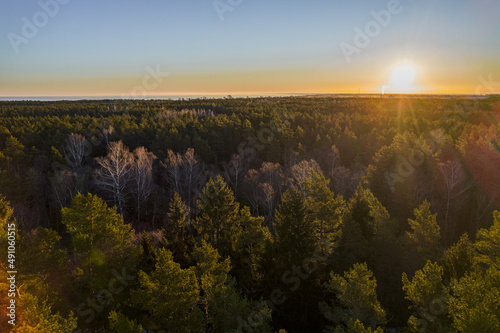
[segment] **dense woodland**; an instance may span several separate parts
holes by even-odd
[[[176,332],[500,332],[500,98],[335,98],[331,97],[243,98],[226,99],[10,102],[0,103],[0,244],[0,288],[2,309],[7,307],[7,224],[17,223],[16,261],[18,274],[16,332]],[[1,332],[11,329],[2,311]]]

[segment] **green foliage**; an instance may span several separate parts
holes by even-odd
[[[238,222],[239,203],[235,202],[234,194],[224,181],[223,177],[219,175],[214,179],[210,179],[202,190],[198,203],[198,216],[195,225],[201,237],[214,246],[222,256],[229,256],[234,250],[235,243],[240,229]]]
[[[373,331],[371,327],[365,327],[362,322],[356,319],[357,320],[350,319],[348,323],[346,329],[341,326],[337,326],[333,332],[334,333],[382,333],[384,332],[382,328],[378,327],[374,330]]]
[[[236,242],[236,250],[232,260],[234,267],[233,271],[237,277],[239,282],[249,288],[257,281],[262,279],[259,268],[259,264],[263,257],[265,250],[265,244],[270,241],[271,235],[268,228],[262,225],[264,221],[264,217],[252,217],[248,207],[244,207],[240,212],[239,217],[239,222],[241,229]]]
[[[311,256],[314,252],[316,242],[314,230],[314,226],[306,220],[306,208],[304,198],[298,188],[292,190],[288,190],[283,194],[281,203],[276,214],[275,233],[275,242],[276,252],[279,257],[276,258],[280,267],[289,268],[294,264],[300,264],[306,257]]]
[[[337,256],[341,267],[347,269],[355,263],[362,261],[370,261],[370,259],[376,251],[384,251],[384,244],[379,241],[382,239],[391,240],[390,234],[392,230],[390,217],[387,211],[369,189],[364,189],[360,184],[356,190],[354,196],[349,200],[348,207],[344,216],[342,227],[342,237],[340,241],[340,247]]]
[[[500,255],[500,212],[496,211],[493,215],[494,219],[493,225],[488,229],[480,229],[477,234],[477,238],[475,244],[474,244],[477,249],[479,253],[479,258],[478,256],[479,263],[488,266],[492,265]]]
[[[436,220],[436,214],[432,214],[430,210],[430,202],[424,201],[419,207],[414,210],[415,219],[408,219],[408,222],[411,229],[402,239],[402,244],[407,256],[405,260],[409,267],[409,271],[412,272],[418,267],[422,267],[427,260],[436,260],[441,253],[440,240],[440,229]]]
[[[186,204],[182,200],[180,196],[176,191],[171,201],[169,207],[168,218],[169,224],[162,230],[163,242],[167,249],[173,252],[174,260],[183,266],[187,266],[190,262],[189,253],[193,245],[193,239],[188,229],[189,209]]]
[[[58,248],[58,243],[61,237],[53,230],[40,227],[20,236],[17,247],[19,271],[24,272],[20,277],[20,281],[27,284],[27,290],[33,295],[42,299],[46,299],[50,296],[56,296],[56,290],[62,290],[61,286],[65,285],[69,276],[66,271],[69,261],[66,249],[62,249]]]
[[[464,276],[468,272],[474,271],[478,269],[477,264],[477,252],[473,244],[470,240],[467,234],[464,234],[456,243],[446,250],[443,256],[439,261],[444,270],[444,278],[450,281],[453,279],[458,279]]]
[[[411,308],[415,311],[408,321],[409,328],[413,331],[418,331],[423,328],[429,331],[436,332],[446,332],[448,328],[448,323],[445,316],[449,299],[449,290],[442,282],[443,268],[436,263],[432,263],[428,261],[423,269],[417,271],[411,281],[407,277],[406,273],[403,273],[403,289],[406,293],[406,299],[410,301],[412,305]]]
[[[386,314],[377,298],[376,290],[377,284],[376,280],[372,273],[367,267],[366,263],[362,264],[356,264],[347,272],[345,272],[343,277],[332,272],[330,275],[330,280],[324,285],[330,293],[334,293],[335,297],[330,304],[324,302],[320,303],[320,311],[328,320],[334,324],[342,324],[352,326],[352,330],[360,324],[350,323],[351,320],[358,320],[362,323],[372,327],[385,323]]]
[[[106,288],[109,281],[112,277],[112,268],[120,270],[124,267],[134,267],[138,257],[138,249],[133,243],[134,232],[130,225],[124,224],[122,216],[116,212],[116,207],[110,208],[99,197],[89,194],[85,195],[79,194],[73,200],[71,208],[65,208],[61,210],[62,222],[66,227],[72,238],[72,243],[74,247],[74,259],[78,269],[74,271],[78,281],[92,294],[99,289]]]
[[[143,329],[141,325],[139,325],[133,320],[129,319],[121,313],[115,311],[111,311],[109,315],[109,327],[112,333],[142,333]]]
[[[465,333],[482,332],[489,333],[500,332],[500,260],[497,260],[485,273],[475,272],[470,273],[463,277],[458,281],[455,280],[451,287],[453,295],[449,304],[449,312],[453,321],[453,326],[457,331]]]
[[[307,197],[305,202],[308,222],[314,226],[315,230],[315,235],[320,245],[329,244],[336,242],[340,236],[341,219],[345,204],[342,197],[335,198],[334,194],[329,187],[329,181],[324,177],[323,173],[311,171],[311,177],[306,179],[305,184],[306,193]]]
[[[143,272],[139,272],[139,281],[140,287],[131,292],[131,296],[134,304],[139,308],[146,311],[149,315],[150,325],[170,332],[188,332],[201,328],[201,314],[197,306],[199,297],[199,288],[195,273],[193,269],[182,269],[179,264],[174,262],[171,252],[165,249],[158,249],[157,259],[154,271],[149,274]]]
[[[203,240],[201,246],[194,249],[193,256],[197,264],[195,268],[201,290],[201,303],[203,308],[204,316],[205,329],[212,327],[213,330],[219,332],[232,332],[242,327],[242,320],[253,314],[257,314],[260,318],[259,325],[253,328],[258,332],[270,332],[269,328],[270,314],[263,304],[257,307],[253,306],[249,300],[239,294],[235,288],[235,280],[228,275],[231,268],[230,258],[220,261],[220,257],[217,250]]]
[[[23,313],[18,315],[19,317],[16,321],[17,324],[11,332],[22,333],[55,333],[53,332],[69,333],[73,332],[77,327],[77,320],[72,313],[66,318],[62,316],[58,313],[54,314],[51,309],[51,306],[44,301],[40,300],[35,297],[28,294],[26,294],[21,298],[23,306]]]

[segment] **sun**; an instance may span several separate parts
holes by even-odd
[[[390,84],[389,86],[391,91],[398,92],[409,92],[415,90],[413,83],[415,80],[417,72],[414,66],[407,64],[401,64],[396,66],[392,72]]]

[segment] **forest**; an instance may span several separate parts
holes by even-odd
[[[0,274],[1,332],[175,332],[271,333],[318,332],[347,333],[379,332],[500,332],[500,97],[468,98],[347,97],[321,96],[241,98],[228,97],[223,99],[32,101],[0,101]],[[9,323],[9,300],[15,298],[15,326]],[[16,271],[14,292],[9,278],[14,266]],[[7,249],[15,243],[15,253]]]

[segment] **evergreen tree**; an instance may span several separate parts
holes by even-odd
[[[331,303],[321,302],[319,306],[321,313],[331,322],[338,325],[342,324],[348,327],[353,325],[349,320],[358,320],[362,323],[371,327],[375,327],[385,323],[386,313],[378,301],[376,291],[377,283],[373,274],[367,267],[366,263],[361,264],[355,264],[349,271],[345,272],[343,277],[332,272],[330,276],[329,282],[325,285],[328,291],[335,294],[335,296]]]
[[[109,327],[113,333],[143,333],[143,329],[141,325],[137,324],[134,320],[129,319],[121,313],[115,311],[111,311],[109,317]]]
[[[402,245],[406,255],[405,261],[407,265],[407,272],[413,272],[424,265],[427,260],[436,260],[441,254],[440,239],[441,239],[439,227],[436,220],[436,214],[432,214],[430,210],[430,202],[424,201],[419,207],[414,210],[415,219],[408,219],[408,222],[411,229],[402,239]]]
[[[449,304],[449,312],[453,322],[453,327],[459,332],[467,333],[480,332],[491,333],[500,332],[500,261],[498,258],[496,263],[492,264],[485,273],[477,272],[470,273],[463,277],[459,281],[454,280],[451,287],[453,296]]]
[[[467,234],[463,234],[461,238],[456,243],[446,250],[443,256],[439,261],[444,271],[444,278],[449,281],[463,277],[466,273],[477,270],[477,253],[473,243],[470,240]]]
[[[336,242],[340,236],[341,220],[344,209],[345,203],[342,197],[335,198],[334,193],[330,190],[329,185],[330,181],[325,178],[322,172],[311,171],[311,177],[307,178],[305,182],[306,196],[306,203],[307,220],[315,227],[315,235],[321,247],[324,248],[326,244],[330,244]]]
[[[216,179],[210,179],[202,190],[198,203],[198,216],[195,225],[201,237],[217,249],[221,256],[226,257],[233,253],[236,240],[240,229],[238,216],[239,208],[239,204],[235,201],[233,192],[225,182],[222,176],[218,175]]]
[[[33,332],[42,333],[51,333],[55,332],[68,333],[72,333],[77,327],[77,320],[71,312],[68,317],[64,317],[57,313],[53,313],[51,306],[47,304],[47,302],[40,300],[30,294],[26,294],[21,297],[16,299],[21,300],[22,306],[18,305],[22,311],[21,313],[17,313],[16,324],[10,332],[23,333],[29,333]]]
[[[415,311],[408,321],[408,326],[412,332],[424,331],[437,332],[449,332],[449,324],[446,318],[446,310],[449,299],[449,289],[442,283],[443,268],[436,263],[432,264],[429,260],[422,269],[417,271],[411,281],[407,277],[406,273],[403,273],[403,289],[406,293],[406,299],[410,301],[412,305],[411,308]]]
[[[478,260],[480,264],[487,267],[493,264],[500,256],[500,212],[495,211],[493,215],[494,222],[492,226],[488,229],[480,229],[477,234],[476,242],[474,244],[479,253]]]
[[[139,272],[139,281],[140,287],[131,292],[131,296],[134,304],[139,308],[147,312],[150,316],[144,320],[145,324],[144,327],[149,329],[154,328],[171,332],[188,332],[199,330],[201,326],[201,314],[197,306],[199,298],[199,288],[195,273],[193,269],[182,269],[179,264],[173,261],[173,257],[171,252],[163,248],[158,250],[157,259],[154,271],[149,274],[142,271]]]
[[[162,230],[163,242],[167,249],[172,252],[175,261],[181,264],[182,267],[187,267],[190,262],[189,253],[193,246],[193,240],[188,227],[189,215],[190,209],[182,200],[179,194],[176,191],[170,203],[168,215],[168,225]]]
[[[237,278],[238,283],[251,292],[256,282],[262,281],[262,276],[259,269],[259,264],[264,254],[265,248],[265,244],[272,238],[268,228],[263,225],[264,221],[263,217],[252,217],[248,207],[244,207],[240,212],[239,216],[240,232],[236,242],[236,250],[232,261],[234,264],[233,271]]]
[[[250,314],[255,313],[264,316],[261,324],[254,328],[258,332],[269,332],[269,323],[270,315],[262,304],[257,307],[251,305],[250,301],[240,295],[235,288],[235,279],[229,275],[231,268],[231,263],[229,257],[221,261],[217,250],[203,240],[201,246],[194,249],[193,256],[197,264],[195,268],[201,290],[201,302],[204,314],[204,321],[205,331],[211,330],[217,332],[231,332],[237,330],[240,326],[240,322],[241,318],[247,318]]]
[[[74,248],[73,260],[75,268],[73,274],[86,296],[95,297],[95,291],[107,288],[109,282],[113,276],[113,271],[120,271],[127,270],[131,272],[135,267],[138,256],[138,249],[133,243],[134,232],[130,225],[124,224],[122,216],[116,212],[116,207],[110,208],[99,197],[89,194],[85,195],[79,194],[73,200],[72,207],[61,209],[62,221],[72,238],[72,244]]]

